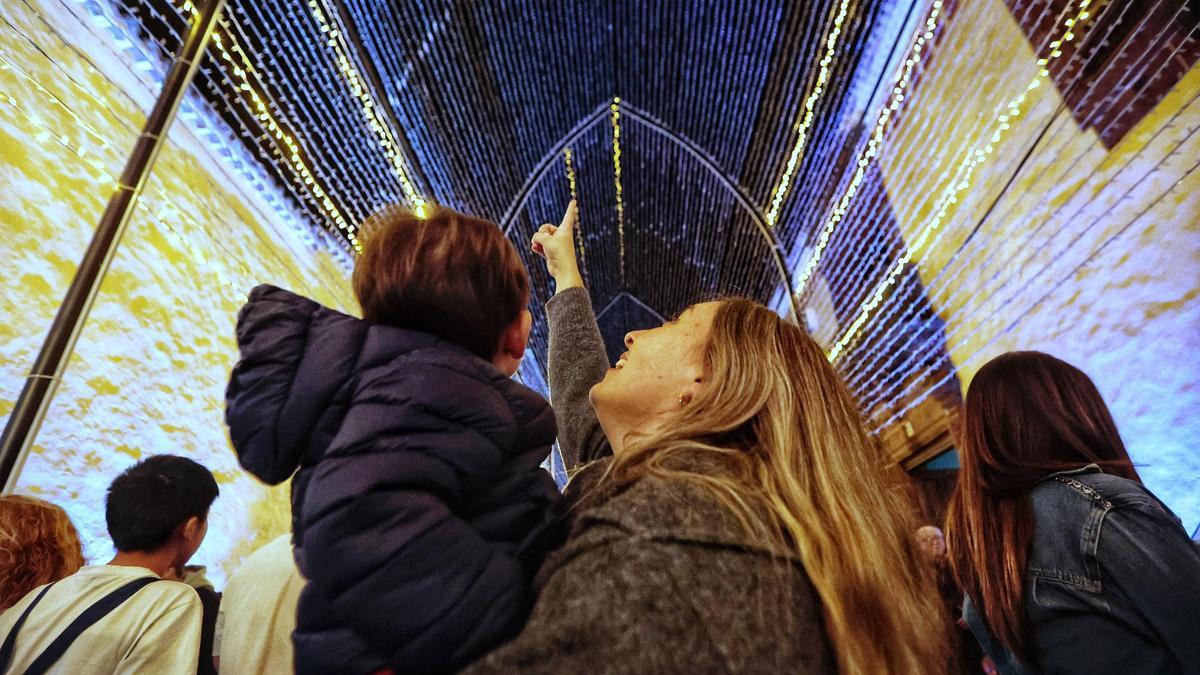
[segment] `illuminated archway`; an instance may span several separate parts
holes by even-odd
[[[787,293],[793,318],[799,316],[790,276],[787,271],[784,254],[760,209],[756,208],[744,189],[719,166],[716,161],[698,145],[669,127],[649,114],[622,100],[619,104],[620,109],[628,118],[668,139],[683,149],[709,171],[753,219],[757,230],[768,245],[780,282]],[[506,235],[510,233],[517,215],[522,212],[529,197],[545,177],[548,171],[565,149],[607,118],[611,104],[605,101],[577,123],[571,130],[556,142],[538,163],[510,204],[500,224]]]

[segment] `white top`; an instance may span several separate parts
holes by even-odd
[[[229,579],[223,594],[217,621],[214,652],[220,659],[219,669],[222,674],[240,675],[294,672],[291,636],[296,624],[296,611],[299,595],[305,583],[295,564],[289,533],[281,536],[251,554]]]
[[[137,673],[194,674],[198,667],[202,617],[202,604],[194,590],[181,582],[157,581],[142,588],[122,604],[81,634],[49,672],[66,674],[97,673],[132,674]],[[142,567],[106,565],[84,566],[54,585],[32,611],[17,636],[10,672],[23,672],[71,622],[97,601],[131,581],[148,576],[156,577],[155,573]],[[22,598],[17,604],[0,614],[0,640],[5,639],[20,616],[41,591],[40,586]]]

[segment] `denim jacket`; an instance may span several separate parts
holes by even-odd
[[[1135,481],[1102,473],[1096,465],[1046,476],[1030,493],[1035,529],[1028,555],[1024,603],[1039,669],[1023,665],[991,635],[990,631],[969,600],[964,605],[964,619],[1003,675],[1023,675],[1033,673],[1200,673],[1200,548],[1189,539],[1178,518],[1149,491]]]

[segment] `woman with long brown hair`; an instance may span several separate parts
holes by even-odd
[[[560,227],[544,226],[534,238],[534,249],[546,257],[558,292],[547,306],[550,325],[549,377],[564,460],[577,471],[566,491],[574,514],[568,541],[538,572],[539,599],[523,632],[468,672],[660,672],[937,673],[946,667],[944,620],[932,578],[911,534],[917,528],[898,468],[888,465],[865,431],[854,402],[817,343],[759,303],[736,298],[694,305],[663,326],[626,335],[627,352],[610,368],[573,252],[574,204]]]
[[[36,587],[62,579],[76,572],[84,563],[81,544],[76,530],[66,512],[59,506],[37,498],[20,495],[2,495],[0,499],[0,611],[7,609]]]
[[[959,453],[962,470],[948,512],[947,541],[955,576],[968,597],[964,613],[973,632],[1002,673],[1061,672],[1116,673],[1200,673],[1200,551],[1188,537],[1177,517],[1142,485],[1104,401],[1089,376],[1064,361],[1040,352],[1011,352],[983,365],[970,384],[964,406]]]

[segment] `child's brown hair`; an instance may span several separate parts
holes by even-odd
[[[516,319],[529,301],[530,281],[516,249],[495,223],[436,206],[424,220],[401,208],[389,208],[369,218],[363,227],[364,244],[353,273],[353,287],[365,319],[372,322],[430,333],[463,347],[482,358],[490,361],[498,349],[503,330]]]

